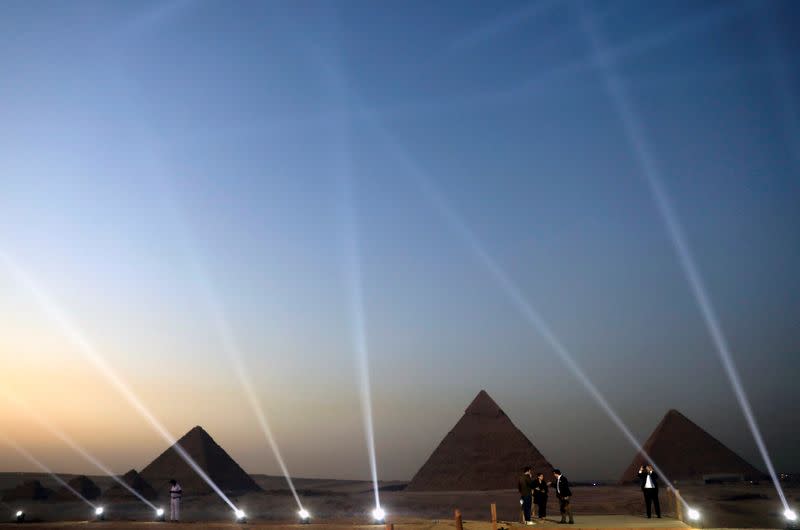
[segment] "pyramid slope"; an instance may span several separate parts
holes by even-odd
[[[530,465],[536,470],[548,474],[553,467],[485,391],[481,390],[455,426],[445,437],[412,479],[406,490],[413,491],[472,491],[515,488],[517,476],[523,466]]]
[[[123,475],[120,479],[128,485],[128,486],[148,500],[155,500],[158,496],[154,488],[146,481],[142,477],[134,468]],[[136,499],[137,497],[122,485],[116,483],[105,492],[103,496],[110,499]]]
[[[39,480],[31,480],[19,484],[14,488],[5,492],[2,498],[3,502],[22,500],[43,500],[47,499],[53,495],[53,491],[43,486]]]
[[[688,480],[695,481],[703,480],[703,476],[717,474],[731,474],[742,475],[747,479],[762,479],[764,474],[674,408],[667,413],[643,446],[644,450],[662,471],[670,481]],[[639,467],[645,460],[641,453],[637,453],[629,467],[624,472],[621,482],[629,482],[634,480]]]
[[[100,497],[101,491],[94,481],[93,481],[84,475],[80,475],[73,478],[66,483],[70,486],[69,487],[81,494],[85,499],[90,500],[96,499]],[[60,500],[75,500],[75,494],[66,487],[63,486],[56,491],[56,498]]]
[[[249,491],[260,491],[261,489],[255,482],[211,437],[202,427],[196,426],[176,442],[199,466],[220,489],[227,493],[241,493]],[[178,480],[186,495],[205,494],[214,490],[189,466],[172,446],[142,470],[141,477],[153,487],[157,492],[168,491],[168,483],[170,479]]]

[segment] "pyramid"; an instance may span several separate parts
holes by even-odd
[[[26,481],[18,485],[14,488],[5,492],[2,498],[3,502],[21,500],[44,500],[50,497],[53,493],[53,491],[43,486],[39,480],[32,480],[30,481]]]
[[[196,426],[175,443],[181,447],[221,490],[227,493],[241,493],[262,490],[255,482],[211,437],[202,427]],[[175,479],[180,483],[185,495],[205,494],[214,491],[187,462],[185,462],[173,445],[142,470],[141,477],[159,492],[167,492],[169,488],[169,479]]]
[[[760,479],[765,475],[679,412],[673,409],[668,411],[643,446],[644,450],[671,482],[683,480],[698,481],[709,475],[741,475],[746,479]],[[646,460],[641,453],[637,454],[621,478],[622,483],[634,480],[639,467]]]
[[[67,485],[88,500],[92,500],[100,497],[101,491],[99,487],[90,479],[84,475],[80,475],[75,477],[68,481]],[[63,486],[56,491],[56,498],[59,500],[76,500],[75,494],[71,490],[64,486]]]
[[[143,479],[141,475],[134,469],[132,469],[119,478],[128,485],[128,486],[148,500],[153,500],[158,497],[157,493],[149,483]],[[118,483],[115,483],[103,494],[104,498],[113,499],[136,499],[135,495]]]
[[[415,475],[407,487],[408,491],[459,491],[505,489],[516,488],[516,482],[522,466],[531,465],[536,472],[544,472],[548,477],[553,467],[485,391],[481,390],[452,430],[447,434],[433,453]]]

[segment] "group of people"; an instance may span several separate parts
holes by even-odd
[[[574,524],[570,501],[572,494],[568,480],[558,468],[552,471],[554,480],[547,482],[542,472],[534,474],[531,466],[525,466],[518,482],[518,487],[523,514],[526,524],[531,525],[535,524],[532,518],[533,505],[537,506],[536,515],[539,520],[546,518],[547,502],[550,488],[554,488],[559,504],[561,518],[558,524]],[[657,518],[661,518],[660,504],[658,495],[659,487],[659,479],[651,464],[642,464],[639,469],[637,474],[644,497],[647,517],[651,519],[653,507]],[[173,479],[170,483],[170,521],[179,522],[182,496],[182,489],[179,483]]]
[[[544,519],[546,515],[547,502],[550,488],[554,488],[559,504],[561,519],[559,524],[574,524],[570,501],[572,495],[568,479],[563,475],[559,469],[553,469],[554,480],[547,482],[544,477],[544,473],[536,473],[535,478],[531,466],[526,466],[523,470],[518,482],[518,487],[521,499],[521,503],[525,524],[533,526],[532,512],[533,504],[537,505],[537,519]]]
[[[525,466],[518,482],[518,487],[525,524],[533,526],[533,504],[537,507],[536,512],[538,519],[545,519],[547,502],[550,487],[554,488],[558,499],[561,518],[558,524],[574,524],[570,501],[572,494],[569,482],[559,469],[553,469],[553,481],[545,481],[544,474],[540,472],[535,474],[530,466]],[[637,475],[644,498],[647,518],[651,518],[654,507],[656,518],[661,518],[661,514],[659,498],[659,478],[651,464],[641,464]]]

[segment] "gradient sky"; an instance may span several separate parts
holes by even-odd
[[[677,408],[763,470],[760,459],[604,84],[575,0],[520,2],[77,2],[7,1],[0,3],[0,249],[40,283],[160,420],[177,436],[200,423],[251,473],[279,472],[215,331],[209,300],[220,309],[236,339],[291,472],[305,477],[368,478],[351,305],[353,264],[359,264],[372,388],[379,475],[387,479],[409,479],[484,387],[551,462],[574,478],[618,478],[633,456],[633,449],[503,293],[419,181],[427,179],[520,287],[637,436],[644,440],[669,408]],[[799,3],[600,0],[582,4],[595,22],[638,117],[714,302],[778,471],[800,471],[798,412],[800,363],[800,67]],[[0,386],[36,409],[119,473],[148,464],[166,445],[85,359],[0,261]],[[5,432],[59,472],[97,472],[12,406],[0,399],[0,422]],[[17,453],[1,446],[0,470],[34,470]]]

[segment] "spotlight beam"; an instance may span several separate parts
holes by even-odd
[[[372,477],[376,511],[381,509],[380,501],[375,443],[369,364],[369,356],[361,265],[361,258],[352,179],[349,161],[342,161],[338,183],[340,198],[340,216],[343,221],[344,274],[348,293],[349,311],[358,372],[360,392],[359,393],[370,467]]]
[[[290,474],[281,453],[263,409],[254,389],[251,379],[248,375],[242,359],[241,352],[230,326],[211,293],[207,282],[201,281],[207,304],[224,349],[232,363],[237,376],[244,390],[248,402],[253,412],[256,416],[260,427],[278,463],[286,481],[300,510],[304,509]],[[198,269],[198,277],[204,277]]]
[[[177,444],[176,440],[139,399],[132,390],[118,375],[105,359],[84,336],[80,329],[69,320],[63,311],[36,281],[32,276],[27,273],[8,255],[0,250],[0,258],[20,283],[27,288],[45,314],[56,323],[61,332],[76,346],[81,355],[103,374],[106,378],[127,401],[151,426],[166,442],[172,446],[180,456],[212,489],[233,511],[237,509],[231,501],[181,446]]]
[[[40,426],[58,438],[76,452],[136,497],[153,510],[157,509],[154,505],[97,459],[90,454],[81,446],[70,437],[58,429],[44,417],[31,409],[29,405],[17,397],[10,394],[4,389],[0,389],[6,398],[19,407]]]
[[[339,126],[335,137],[339,144],[334,151],[337,155],[336,185],[338,196],[337,213],[341,221],[340,236],[343,249],[343,264],[344,280],[347,291],[353,346],[355,350],[360,392],[359,394],[370,468],[372,479],[376,510],[381,510],[375,442],[369,363],[369,353],[361,267],[361,258],[354,191],[352,160],[350,141],[350,124],[351,114],[348,106],[345,112],[339,116]],[[313,54],[335,97],[340,101],[347,102],[347,83],[342,71],[336,66],[340,62],[337,57],[329,61],[319,48],[311,46],[309,42],[304,42]]]
[[[214,325],[215,331],[224,351],[232,365],[247,400],[270,447],[300,511],[303,506],[261,403],[258,398],[242,357],[241,349],[215,292],[211,281],[201,259],[201,254],[192,244],[196,239],[187,225],[179,204],[174,198],[169,187],[165,182],[163,196],[174,214],[174,222],[184,244],[186,254],[190,257],[190,268],[201,294],[201,300]]]
[[[65,481],[44,464],[33,456],[33,455],[8,437],[0,434],[0,438],[8,445],[14,449],[33,464],[49,475],[61,485],[94,510],[97,508],[97,507],[72,487]]]
[[[676,491],[673,485],[648,454],[635,436],[578,364],[569,349],[563,344],[540,314],[506,272],[490,254],[459,213],[439,190],[429,176],[413,161],[400,144],[379,122],[371,121],[374,127],[393,150],[394,154],[408,170],[418,185],[424,197],[444,219],[446,223],[457,235],[478,261],[486,270],[490,277],[521,315],[538,333],[547,343],[559,359],[580,383],[639,454],[649,461],[670,489]],[[688,508],[688,504],[680,497],[681,502]]]
[[[611,58],[599,52],[603,47],[602,39],[589,14],[583,8],[580,13],[581,21],[593,47],[596,65],[603,78],[605,86],[622,123],[624,130],[664,225],[690,289],[700,309],[705,324],[741,409],[777,492],[785,509],[789,507],[742,383],[713,305],[691,252],[688,241],[664,186],[655,158],[646,139],[644,129],[632,105],[621,80],[616,76]]]

